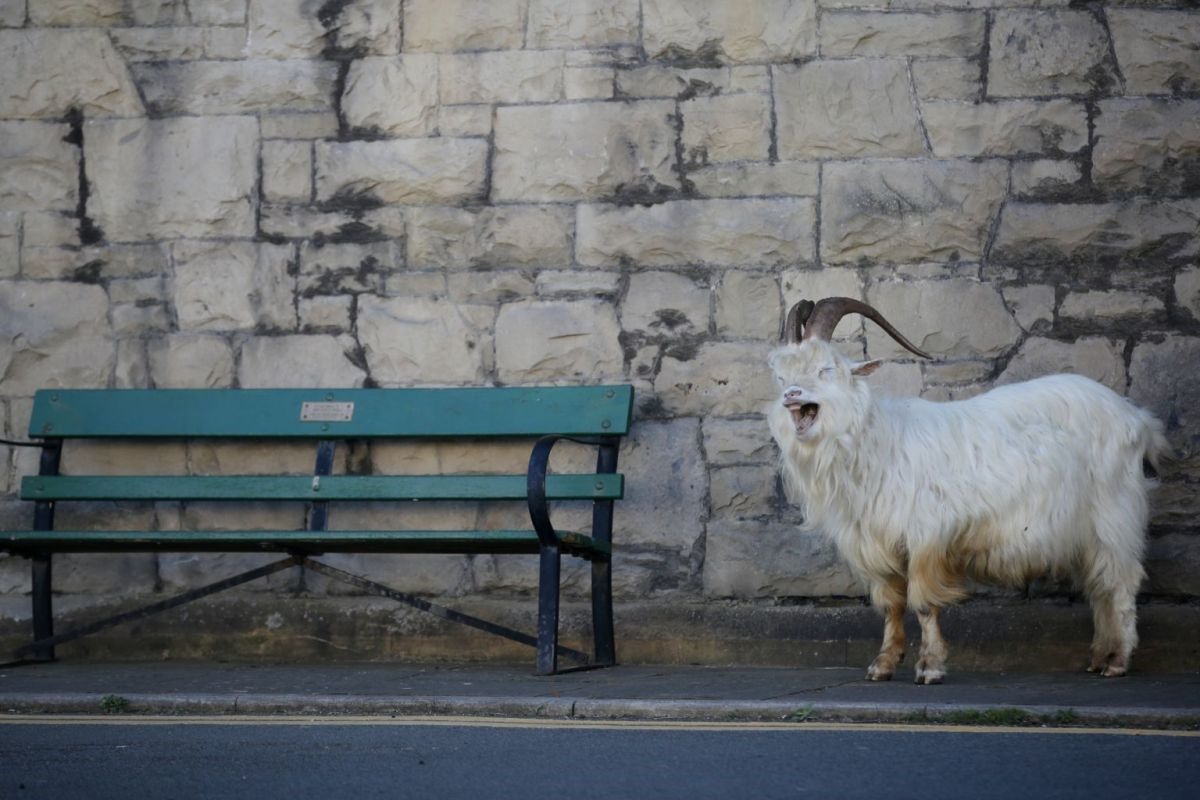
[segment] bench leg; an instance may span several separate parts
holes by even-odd
[[[39,553],[32,558],[32,615],[34,640],[38,641],[54,636],[51,586],[52,588],[52,566],[51,555],[47,553]],[[31,660],[38,661],[55,661],[55,651],[53,645],[37,648],[33,653]]]
[[[613,605],[610,560],[597,560],[592,562],[592,574],[591,578],[594,652],[594,663],[598,666],[613,666],[616,662],[613,617]]]
[[[561,554],[559,548],[542,546],[540,553],[537,659],[537,674],[542,675],[554,674],[557,670],[557,651]]]

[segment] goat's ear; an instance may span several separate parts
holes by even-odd
[[[852,366],[851,373],[856,376],[863,377],[869,376],[877,370],[882,364],[882,360],[872,360],[863,362],[857,362]]]

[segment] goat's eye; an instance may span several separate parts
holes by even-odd
[[[821,379],[830,379],[835,375],[836,371],[836,367],[824,367],[820,369],[818,374]]]

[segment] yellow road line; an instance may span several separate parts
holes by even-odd
[[[918,725],[890,723],[756,722],[688,722],[664,721],[498,718],[439,716],[306,716],[243,715],[233,716],[209,715],[80,715],[0,714],[0,725],[85,725],[108,726],[216,725],[236,726],[257,725],[305,726],[421,726],[525,729],[547,728],[589,730],[711,731],[732,732],[786,731],[791,732],[834,731],[929,733],[1156,736],[1200,738],[1200,731],[1165,730],[1124,728],[979,726],[975,725]]]

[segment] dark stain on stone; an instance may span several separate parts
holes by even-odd
[[[604,199],[619,206],[630,206],[639,205],[647,207],[679,198],[681,194],[679,190],[673,187],[659,183],[653,176],[645,176],[633,182],[619,184],[611,195]]]
[[[685,86],[677,96],[677,100],[684,101],[699,97],[714,97],[720,95],[720,88],[710,82],[694,78],[690,78],[685,81]]]
[[[331,243],[371,243],[385,240],[389,238],[377,229],[360,221],[356,220],[340,225],[337,231],[323,239]]]
[[[689,50],[676,44],[672,44],[652,57],[654,61],[679,68],[718,68],[723,66],[723,53],[720,39],[710,39],[694,50]]]
[[[78,198],[75,216],[79,219],[78,232],[81,245],[85,246],[101,243],[104,238],[103,232],[87,214],[87,206],[90,195],[90,188],[86,172],[86,158],[84,144],[84,119],[82,111],[76,106],[68,111],[65,120],[70,127],[69,133],[64,137],[64,141],[79,148],[78,183]]]
[[[93,284],[99,283],[103,266],[105,262],[101,260],[94,260],[74,269],[71,276],[71,280],[76,282]]]
[[[324,213],[348,212],[358,220],[363,212],[380,208],[386,204],[368,191],[358,191],[347,189],[341,189],[328,199],[318,204],[318,210]]]
[[[354,140],[357,141],[375,141],[387,139],[389,138],[388,134],[377,126],[355,126],[344,128],[339,135],[339,140],[344,141]]]
[[[689,337],[681,341],[668,344],[663,348],[663,355],[682,362],[687,362],[693,360],[699,352],[699,341],[693,337]]]
[[[655,320],[651,324],[652,327],[664,327],[668,330],[673,331],[677,328],[684,325],[690,324],[690,321],[684,313],[676,309],[661,309],[655,312]]]

